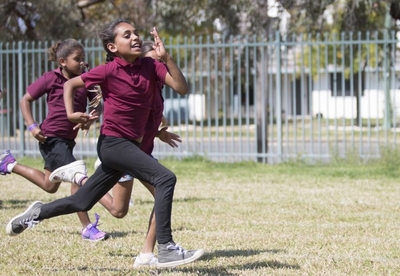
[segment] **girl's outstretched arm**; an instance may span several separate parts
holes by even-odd
[[[154,49],[159,57],[162,59],[167,66],[169,71],[165,78],[165,83],[181,95],[186,95],[188,92],[188,85],[184,76],[179,68],[173,60],[166,50],[164,45],[162,41],[157,32],[156,27],[153,27],[153,31],[149,33],[154,36]]]
[[[64,102],[68,119],[73,122],[79,124],[85,124],[92,121],[96,120],[99,116],[93,116],[93,115],[81,112],[75,112],[74,109],[74,100],[75,92],[77,88],[84,87],[84,83],[81,77],[79,76],[78,76],[68,80],[64,85]]]

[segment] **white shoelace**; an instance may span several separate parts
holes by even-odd
[[[20,223],[22,226],[28,228],[26,229],[30,229],[34,227],[40,223],[40,221],[35,220],[31,220],[26,222],[23,221]]]
[[[187,252],[187,250],[185,250],[178,244],[174,244],[176,245],[168,245],[167,248],[169,250],[177,250],[179,255],[186,254]]]

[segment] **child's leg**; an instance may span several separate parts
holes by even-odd
[[[41,188],[47,192],[51,193],[55,193],[59,188],[61,182],[54,182],[50,181],[51,172],[45,168],[44,174],[42,171],[17,163],[15,159],[12,155],[10,151],[6,151],[1,155],[0,159],[0,163],[2,163],[0,170],[4,168],[4,175],[12,172],[17,174],[25,178],[34,184]],[[87,212],[78,212],[77,214],[79,218],[83,228],[82,233],[82,237],[89,240],[94,241],[103,240],[108,238],[110,236],[108,234],[97,229],[97,224],[98,218],[96,218],[96,223],[92,224],[88,216]],[[71,188],[71,194],[74,194],[80,187],[72,183]],[[70,152],[71,159],[75,160]],[[85,167],[83,171],[87,171]],[[67,154],[70,151],[66,151]]]
[[[75,143],[74,141],[57,138],[52,138],[39,146],[43,158],[45,162],[45,168],[50,168],[44,172],[46,172],[44,181],[58,188],[61,182],[62,181],[71,183],[71,195],[75,194],[78,190],[83,181],[87,180],[87,172],[86,163],[82,160],[76,160],[72,153]],[[87,212],[78,212],[77,214],[82,226],[82,238],[86,240],[95,241],[103,240],[109,237],[107,233],[100,231],[97,227],[99,217],[96,214],[96,222],[91,223]]]
[[[68,197],[62,198],[46,204],[41,207],[40,214],[37,219],[40,220],[47,219],[61,215],[65,215],[81,211],[88,211],[113,187],[123,174],[123,173],[104,166],[100,166],[88,179],[84,185],[74,194]]]
[[[132,192],[133,184],[133,178],[129,175],[124,175],[112,189],[112,196],[108,193],[98,202],[104,206],[110,213],[112,215],[117,218],[121,218],[125,217],[128,212],[130,200]],[[94,165],[95,169],[102,164],[98,157]]]
[[[142,249],[140,253],[136,258],[134,263],[134,267],[152,266],[157,264],[158,260],[153,254],[156,241],[156,223],[154,211],[154,208],[153,208],[149,218],[148,228],[145,241]],[[154,186],[148,183],[141,181],[141,182],[149,191],[154,197],[155,191]]]
[[[158,263],[158,259],[154,256],[154,249],[156,241],[156,224],[154,212],[154,207],[150,215],[148,229],[144,245],[139,255],[135,258],[134,267],[144,267],[153,266],[157,264]]]
[[[91,222],[90,220],[87,212],[77,212],[77,214],[82,225],[82,228],[86,228]],[[71,195],[75,194],[78,190],[79,188],[80,187],[74,184],[71,184]]]
[[[49,193],[55,193],[59,188],[61,182],[55,183],[50,182],[49,179],[50,171],[45,169],[44,173],[40,170],[23,165],[18,163],[10,151],[5,151],[0,158],[0,162],[4,166],[1,166],[0,173],[4,170],[4,174],[14,173],[19,175],[23,177],[45,191]]]
[[[156,223],[154,211],[154,207],[150,215],[149,220],[148,228],[145,242],[141,252],[144,253],[150,253],[154,251],[154,249],[156,242]],[[154,188],[155,187],[150,184],[143,181],[140,182],[148,189],[148,190],[153,196],[154,198],[155,194],[155,190]]]
[[[77,215],[82,225],[82,230],[81,235],[84,240],[95,241],[105,240],[109,238],[109,234],[99,230],[97,227],[98,223],[99,217],[97,214],[95,215],[96,219],[96,223],[91,223],[89,216],[87,212],[77,212]],[[71,184],[71,195],[75,194],[79,189],[80,187],[74,184]]]
[[[129,204],[132,192],[133,184],[133,179],[123,182],[118,182],[112,189],[112,196],[108,193],[98,202],[103,205],[110,213],[112,215],[117,218],[121,218],[125,217],[128,212],[129,208]]]
[[[112,197],[110,194],[106,194],[99,202],[115,217],[119,218],[123,218],[127,213],[129,209],[129,202],[131,197],[133,185],[133,179],[130,175],[126,175],[119,180],[119,181],[112,189]],[[154,207],[150,215],[148,229],[145,242],[142,250],[140,254],[153,253],[156,241],[156,225],[154,213]],[[146,182],[142,181],[141,182],[152,195],[154,198],[155,194],[154,186]],[[95,170],[102,163],[98,158],[95,163]]]
[[[155,210],[157,225],[157,239],[158,243],[165,244],[172,241],[171,218],[172,205],[174,190],[176,182],[176,176],[169,170],[163,166],[156,160],[145,153],[133,142],[122,138],[109,137],[105,137],[102,141],[104,146],[99,149],[99,156],[105,166],[113,169],[117,171],[121,171],[155,186],[156,190],[155,197]],[[110,150],[112,146],[112,155]]]
[[[43,190],[49,193],[56,193],[58,190],[60,186],[61,182],[54,183],[49,180],[49,176],[51,172],[45,169],[43,174],[43,172],[42,171],[20,164],[16,164],[16,165],[13,170],[13,173],[15,173],[25,178]]]
[[[62,215],[65,215],[81,211],[88,211],[108,192],[123,175],[124,173],[106,166],[101,165],[78,191],[71,196],[62,198],[46,204],[39,202],[35,202],[24,212],[16,216],[9,221],[6,228],[7,234],[12,236],[20,234],[26,229],[38,224],[42,220]],[[112,142],[115,138],[111,138]]]

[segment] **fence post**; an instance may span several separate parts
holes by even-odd
[[[281,49],[280,34],[277,30],[275,37],[276,47],[276,66],[275,70],[276,74],[276,117],[277,139],[277,160],[280,164],[282,157],[282,101],[281,96],[282,98],[281,83]]]
[[[22,45],[23,45],[22,41],[19,41],[18,44],[18,58],[17,56],[18,62],[18,100],[19,99],[21,99],[24,93],[24,87],[25,87],[23,79],[24,74],[23,73],[23,49]],[[19,134],[20,154],[25,157],[26,144],[25,146],[25,129],[24,120],[22,115],[20,112],[19,117],[19,126],[20,132],[19,130],[20,136]],[[19,105],[19,100],[17,101],[18,107]],[[19,113],[19,109],[17,109],[18,111]]]
[[[390,13],[389,8],[389,4],[387,4],[387,9],[385,17],[384,36],[384,48],[383,46],[384,52],[384,71],[383,76],[384,82],[385,104],[385,114],[384,127],[386,130],[392,128],[392,116],[393,116],[391,99],[390,88],[390,58],[389,35],[389,31],[392,19]]]

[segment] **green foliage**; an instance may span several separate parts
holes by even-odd
[[[368,33],[359,33],[342,33],[338,35],[335,33],[320,35],[306,37],[302,46],[303,51],[296,55],[296,62],[299,66],[304,65],[311,70],[314,77],[321,73],[321,69],[325,69],[330,65],[343,70],[346,80],[359,72],[364,72],[365,68],[368,67],[373,70],[382,65],[382,60],[384,59],[385,47],[392,48],[396,40],[392,37],[384,40],[382,32]],[[356,44],[352,44],[352,41],[358,41],[363,40],[368,43]]]
[[[171,36],[186,36],[219,35],[224,39],[232,35],[244,34],[249,35],[255,34],[264,35],[279,29],[282,23],[279,18],[284,12],[282,6],[278,12],[278,17],[274,18],[269,16],[270,7],[268,1],[256,0],[249,1],[241,0],[198,0],[190,1],[166,0],[150,1],[146,0],[130,1],[94,1],[92,5],[80,9],[69,0],[49,1],[32,0],[26,1],[5,0],[0,6],[0,28],[3,34],[1,40],[6,41],[15,40],[55,40],[73,37],[78,39],[95,38],[96,32],[105,22],[109,22],[117,18],[124,18],[131,21],[147,36],[153,25]],[[351,31],[369,31],[382,30],[385,16],[388,12],[391,1],[349,0],[329,0],[317,1],[303,0],[297,1],[288,0],[280,2],[290,15],[289,34],[296,33],[315,33]],[[17,21],[22,18],[28,25],[33,17],[35,24],[26,32],[22,32]],[[334,19],[333,24],[326,20],[329,12]],[[27,13],[21,13],[15,3],[22,6]]]
[[[359,1],[348,0],[344,1],[303,1],[305,5],[300,7],[296,6],[291,8],[291,22],[295,22],[295,26],[291,25],[290,32],[299,34],[304,33],[296,38],[300,41],[302,41],[301,52],[297,54],[296,58],[298,66],[305,66],[310,69],[315,77],[321,69],[326,69],[329,65],[337,67],[344,72],[346,78],[350,78],[352,73],[356,74],[363,71],[367,66],[371,68],[376,68],[388,50],[384,47],[393,48],[396,40],[394,37],[384,37],[386,31],[394,30],[395,26],[391,24],[388,29],[385,29],[385,20],[389,13],[389,1]],[[356,40],[363,40],[367,41],[371,40],[371,43],[360,47],[350,42]],[[327,13],[334,19],[332,23],[327,22]],[[342,41],[350,41],[345,47],[339,46]],[[315,24],[316,20],[320,23]]]
[[[306,0],[301,1],[282,1],[284,6],[289,13],[291,18],[290,19],[289,33],[298,33],[296,34],[305,33],[315,33],[328,31],[330,27],[327,21],[323,17],[324,12],[332,5],[336,2],[334,0],[312,1]]]

